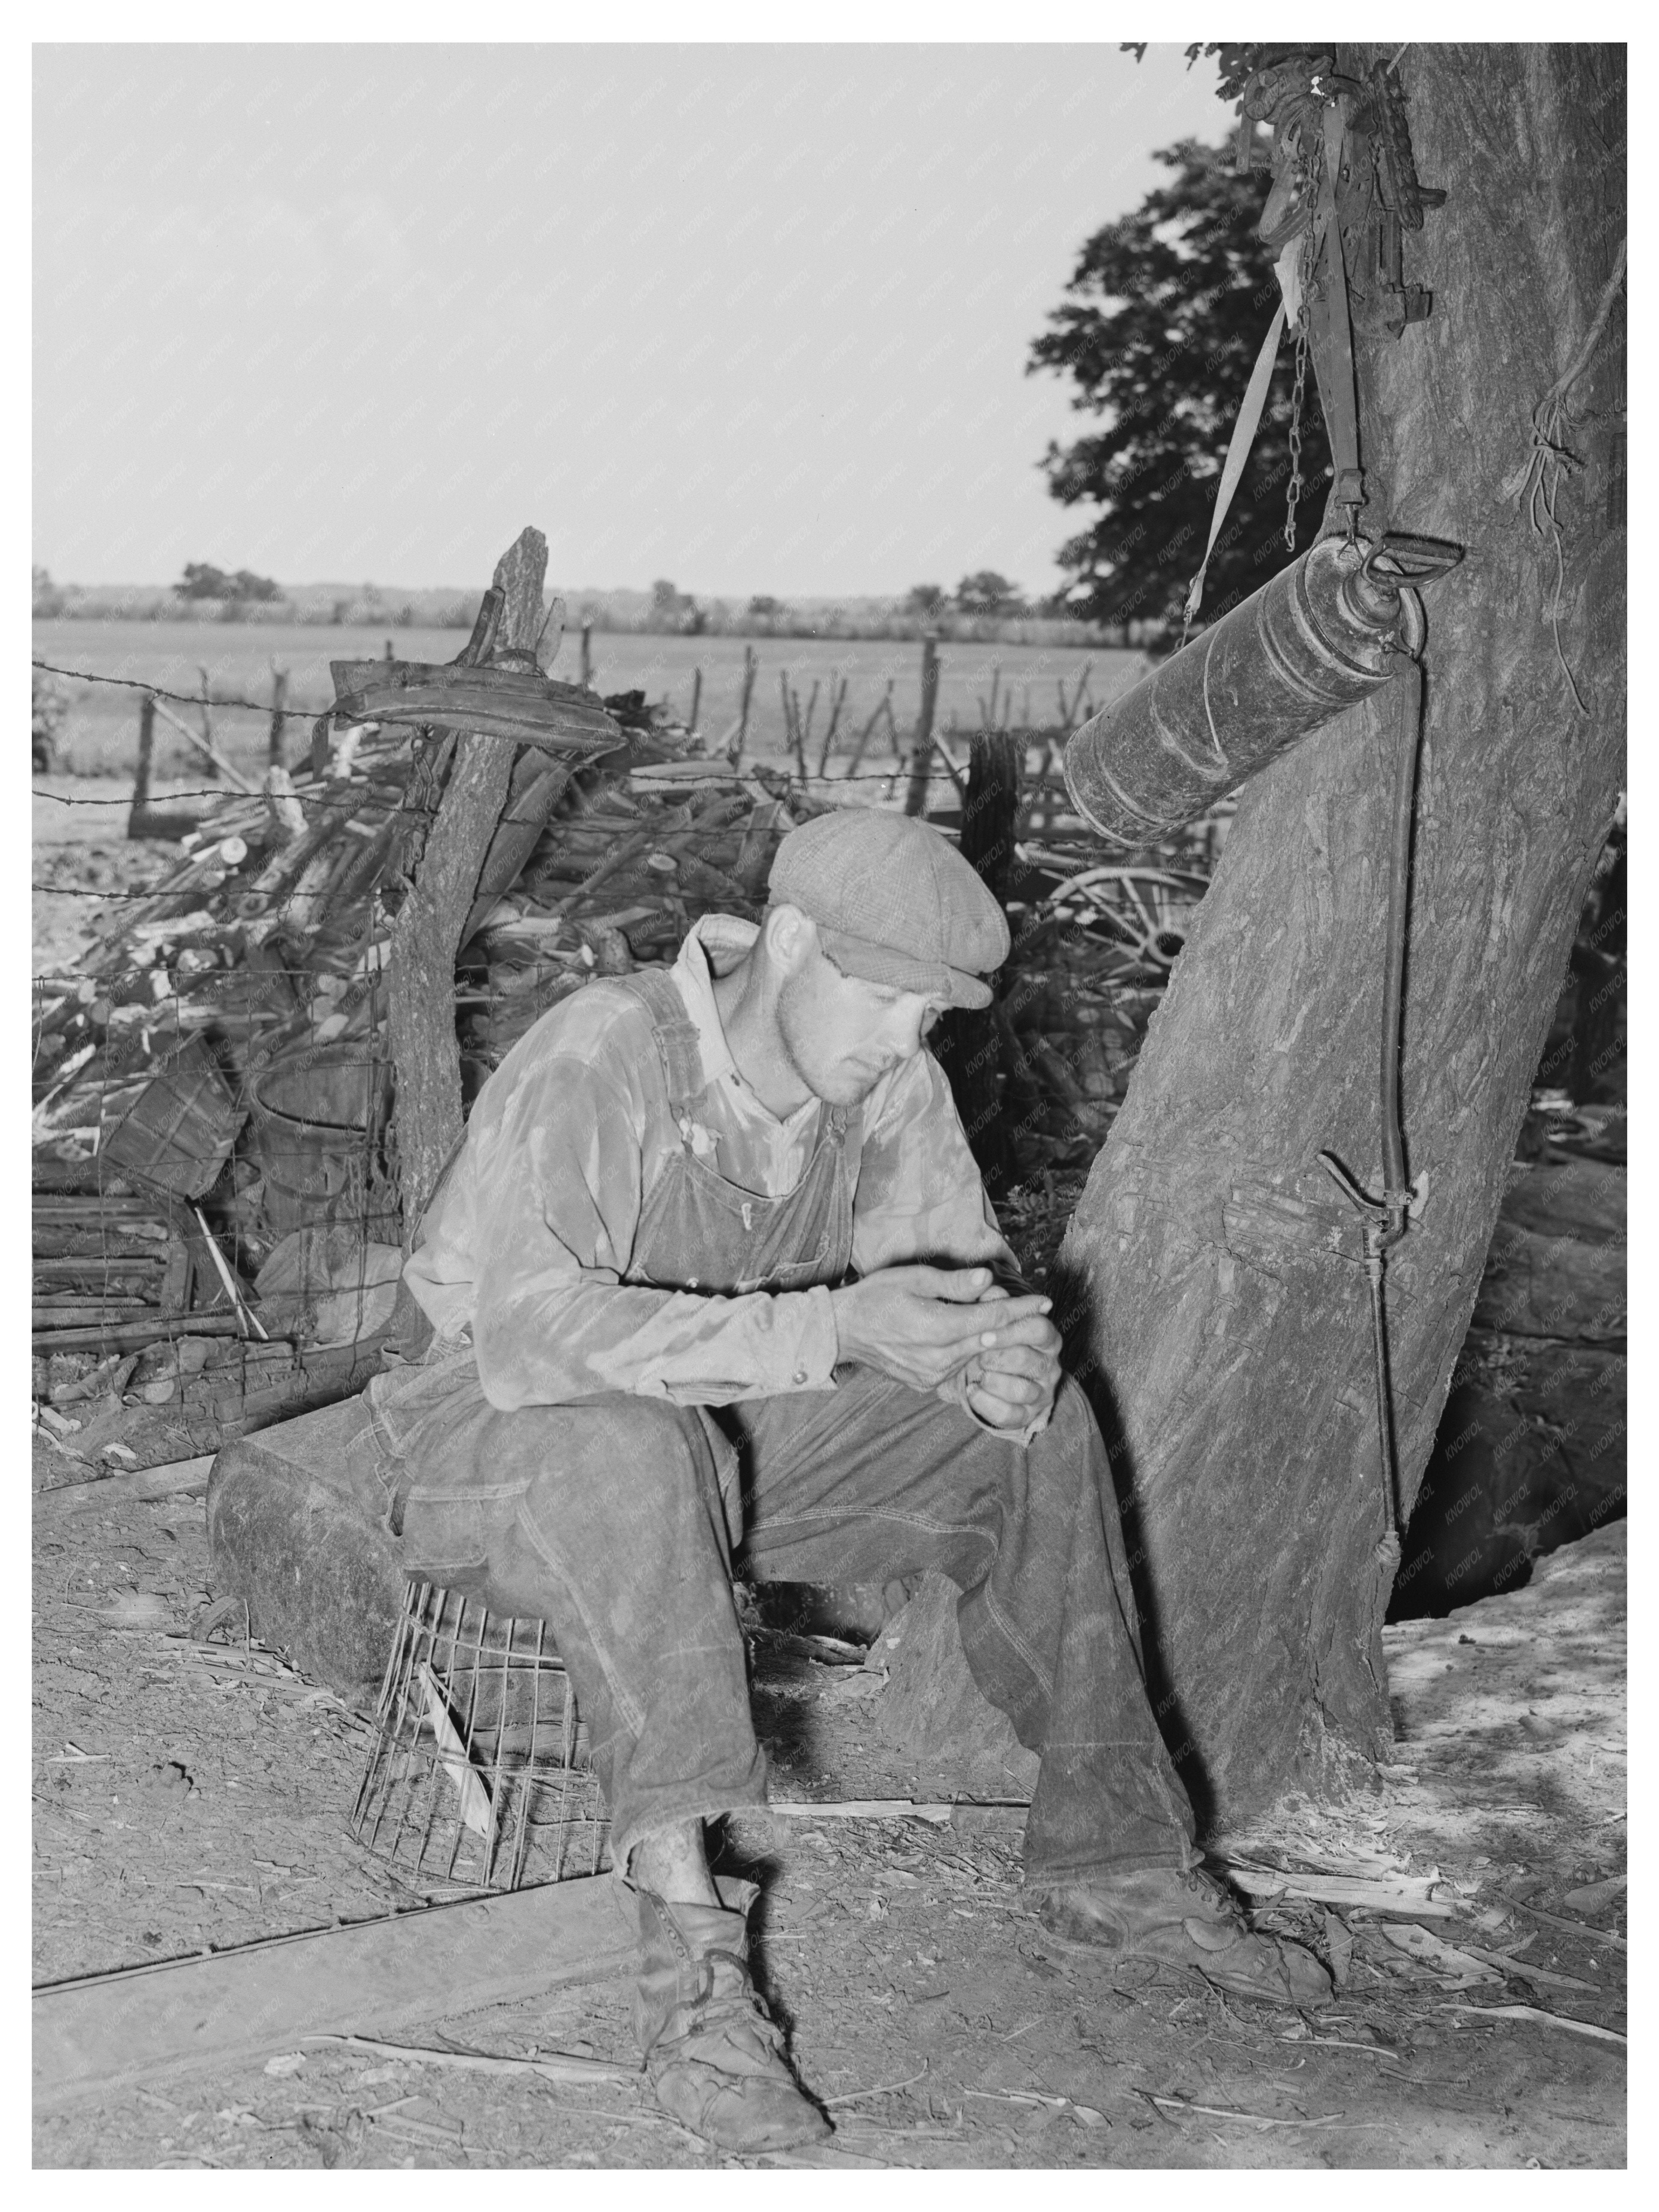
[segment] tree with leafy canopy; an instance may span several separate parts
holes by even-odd
[[[212,564],[191,562],[185,565],[180,582],[174,587],[180,598],[193,600],[272,602],[282,597],[280,586],[273,580],[245,569],[228,574]]]
[[[997,616],[1021,612],[1024,605],[1018,586],[996,571],[984,570],[963,577],[954,595],[957,609],[965,615]]]
[[[681,592],[671,580],[657,579],[652,585],[651,623],[659,629],[667,629],[683,635],[700,635],[706,627],[706,617],[693,596]]]
[[[1154,155],[1172,174],[1133,212],[1087,240],[1048,331],[1034,341],[1027,374],[1048,368],[1073,381],[1075,408],[1105,417],[1105,426],[1065,447],[1051,441],[1042,463],[1052,495],[1066,507],[1095,507],[1095,519],[1059,550],[1058,564],[1073,578],[1065,594],[1072,612],[1105,623],[1137,619],[1178,634],[1187,588],[1203,556],[1223,461],[1248,380],[1279,300],[1271,254],[1255,233],[1269,182],[1264,170],[1234,174],[1229,152],[1187,139]],[[1294,556],[1285,538],[1295,349],[1282,345],[1256,441],[1209,565],[1204,611],[1207,620],[1255,590]],[[1312,376],[1305,387],[1298,545],[1304,550],[1317,532],[1329,456]]]

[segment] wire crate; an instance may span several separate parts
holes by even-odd
[[[493,1891],[597,1873],[608,1864],[608,1821],[564,1668],[542,1621],[495,1614],[474,1598],[423,1581],[410,1583],[373,1722],[368,1760],[349,1826],[364,1847],[422,1881]]]

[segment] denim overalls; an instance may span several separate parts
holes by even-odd
[[[391,1517],[410,1573],[474,1591],[495,1607],[547,1620],[571,1675],[611,1813],[617,1864],[641,1836],[685,1820],[765,1802],[765,1769],[750,1718],[745,1650],[732,1591],[733,1548],[753,1579],[879,1584],[932,1567],[957,1581],[963,1644],[978,1685],[1043,1759],[1025,1838],[1029,1874],[1048,1881],[1156,1863],[1192,1863],[1192,1814],[1148,1705],[1107,1456],[1083,1394],[1066,1380],[1049,1425],[1027,1445],[983,1427],[956,1404],[860,1367],[837,1367],[833,1388],[708,1407],[623,1392],[578,1405],[496,1409],[483,1397],[469,1346],[449,1344],[368,1387]],[[775,1200],[739,1188],[700,1155],[697,1102],[706,1085],[696,1030],[668,973],[615,979],[644,1002],[681,1140],[647,1194],[625,1281],[715,1294],[839,1285],[848,1276],[860,1132],[857,1110],[825,1107],[812,1154],[795,1190]]]

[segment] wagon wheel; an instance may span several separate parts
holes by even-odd
[[[1074,909],[1078,918],[1103,922],[1131,957],[1132,964],[1166,975],[1184,945],[1192,915],[1207,886],[1207,878],[1187,872],[1146,867],[1094,866],[1056,887],[1048,902],[1054,910]]]

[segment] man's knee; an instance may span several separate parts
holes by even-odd
[[[656,1474],[671,1480],[697,1467],[708,1453],[698,1410],[620,1393],[576,1406],[530,1405],[507,1411],[483,1406],[464,1434],[428,1440],[419,1458],[415,1486],[430,1495],[499,1494],[550,1480],[600,1481],[611,1487]]]
[[[672,1527],[706,1515],[718,1517],[735,1455],[716,1439],[696,1407],[620,1395],[578,1407],[533,1409],[538,1418],[522,1509],[531,1523],[548,1534],[578,1524],[603,1524],[624,1547],[654,1529]]]
[[[730,1529],[720,1487],[722,1465],[736,1457],[726,1446],[719,1451],[697,1409],[623,1396],[560,1410],[560,1425],[545,1434],[543,1463],[492,1546],[490,1568],[497,1584],[546,1593],[539,1608],[558,1633],[580,1620],[584,1638],[600,1656],[614,1647],[647,1648],[677,1608],[730,1609]]]
[[[711,1456],[708,1436],[697,1408],[620,1394],[578,1407],[537,1408],[545,1418],[537,1455],[544,1469],[556,1475],[565,1471],[603,1477],[610,1486],[626,1492],[649,1492],[660,1484],[677,1485],[705,1471]]]

